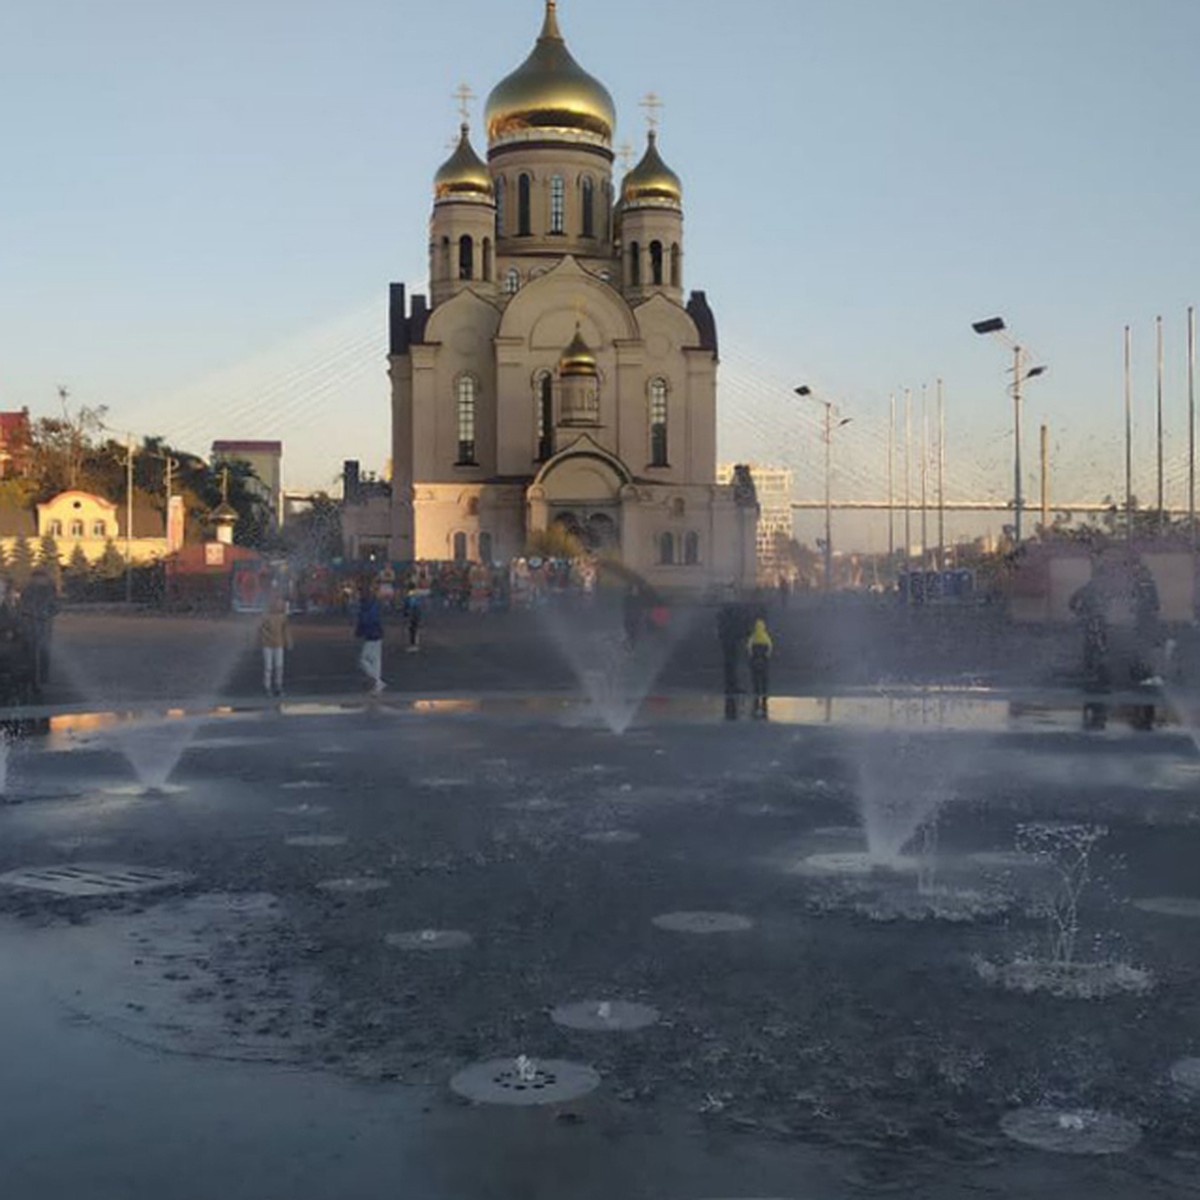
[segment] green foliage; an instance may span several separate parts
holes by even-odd
[[[304,564],[325,564],[343,556],[343,536],[340,504],[325,493],[314,496],[311,507],[290,522],[285,532],[285,544],[292,558]]]
[[[33,549],[28,538],[22,536],[17,539],[13,547],[9,571],[12,581],[19,587],[23,587],[28,581],[35,564]]]
[[[37,566],[44,568],[49,572],[56,588],[61,584],[61,563],[58,546],[54,536],[46,535],[41,538],[36,560]]]
[[[91,565],[80,544],[76,543],[69,558],[65,571],[68,578],[77,580],[89,578],[92,570]]]
[[[119,577],[125,572],[125,559],[111,538],[106,541],[104,551],[96,566],[97,574],[103,579],[111,580]]]

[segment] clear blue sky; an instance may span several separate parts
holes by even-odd
[[[784,397],[794,381],[827,388],[856,419],[839,446],[846,491],[865,495],[879,472],[888,391],[945,377],[955,486],[1005,495],[1010,451],[1001,348],[971,335],[971,320],[1001,312],[1052,368],[1030,393],[1028,458],[1035,467],[1036,424],[1052,424],[1058,494],[1104,493],[1120,487],[1120,328],[1131,321],[1137,334],[1140,492],[1152,492],[1153,316],[1167,317],[1170,475],[1180,477],[1185,441],[1182,332],[1185,307],[1200,298],[1200,179],[1194,82],[1200,8],[1193,0],[766,0],[753,4],[562,0],[561,21],[574,54],[614,92],[625,137],[642,142],[641,94],[653,88],[665,97],[662,149],[687,186],[687,285],[709,291],[726,345],[722,451],[731,456],[791,456],[804,474],[818,461],[808,417]],[[541,0],[420,5],[394,0],[8,0],[0,8],[0,404],[50,412],[61,381],[83,402],[110,404],[115,423],[189,436],[200,449],[212,435],[282,435],[291,485],[322,484],[348,454],[380,467],[388,450],[381,304],[390,279],[422,283],[431,179],[457,123],[451,90],[465,78],[481,96],[528,53],[541,18]],[[811,476],[796,491],[820,494]]]

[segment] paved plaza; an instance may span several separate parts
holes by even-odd
[[[2,1005],[5,1196],[421,1197],[426,1200],[908,1196],[1194,1196],[1200,1107],[1197,933],[1200,761],[1184,726],[1136,732],[1116,704],[1107,729],[1084,734],[1075,702],[1034,705],[997,688],[854,690],[777,698],[771,723],[722,722],[717,697],[678,678],[644,705],[623,737],[610,733],[551,662],[561,688],[476,690],[472,698],[313,696],[167,712],[148,700],[53,719],[49,731],[12,743],[0,824],[0,943],[9,965]],[[170,660],[194,678],[215,649],[197,624]],[[164,788],[144,795],[136,776],[168,762]],[[107,662],[78,643],[77,681]]]

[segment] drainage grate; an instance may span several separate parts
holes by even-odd
[[[275,810],[281,814],[291,816],[318,816],[330,812],[328,805],[300,803],[295,805],[280,807]]]
[[[284,783],[281,785],[281,789],[287,791],[315,790],[327,787],[329,785],[320,781],[308,779],[303,779]]]
[[[641,840],[641,834],[634,831],[615,829],[587,833],[583,835],[583,841],[604,845],[620,845],[636,843]]]
[[[1104,1155],[1126,1152],[1141,1140],[1141,1131],[1135,1123],[1110,1113],[1091,1110],[1060,1110],[1048,1108],[1028,1108],[1011,1112],[1002,1119],[1001,1128],[1008,1137],[1025,1145],[1051,1152],[1080,1155]]]
[[[571,1029],[592,1032],[617,1032],[642,1030],[658,1022],[660,1015],[655,1008],[635,1002],[591,1000],[558,1007],[552,1010],[551,1017],[556,1024]]]
[[[747,931],[753,928],[753,921],[743,916],[729,913],[711,912],[674,912],[655,917],[652,922],[656,927],[668,931],[695,934],[710,934]]]
[[[797,863],[791,868],[794,873],[822,876],[835,875],[866,876],[891,873],[916,872],[921,864],[916,858],[904,856],[882,859],[864,851],[823,853],[811,855]]]
[[[470,945],[473,939],[468,932],[456,930],[429,930],[387,933],[383,941],[390,947],[406,951],[428,952],[449,951],[465,948]]]
[[[1172,1066],[1170,1074],[1174,1084],[1191,1099],[1200,1096],[1200,1058],[1187,1058],[1177,1062]]]
[[[385,880],[368,877],[349,877],[321,881],[316,885],[320,890],[336,893],[364,893],[387,889],[391,885]]]
[[[473,1065],[455,1075],[450,1084],[451,1090],[472,1102],[511,1106],[533,1106],[569,1102],[595,1091],[601,1082],[599,1074],[588,1066],[557,1060],[536,1062],[522,1056],[516,1059],[503,1059]]]
[[[132,866],[116,863],[78,863],[43,867],[25,867],[0,875],[0,885],[41,891],[63,896],[92,897],[142,892],[181,885],[194,877],[186,873],[158,868]]]
[[[291,836],[285,839],[285,844],[292,847],[313,848],[340,847],[345,845],[349,839],[345,836],[341,835],[312,834]]]
[[[1155,897],[1133,901],[1134,907],[1142,911],[1154,914],[1188,918],[1200,918],[1200,900],[1188,897]]]

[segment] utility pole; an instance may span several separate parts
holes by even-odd
[[[1196,424],[1195,397],[1195,367],[1196,345],[1195,311],[1193,306],[1189,306],[1187,313],[1187,335],[1188,343],[1187,356],[1189,431],[1188,443],[1189,449],[1189,523],[1192,553],[1195,554],[1197,547],[1196,502]]]
[[[1156,319],[1156,372],[1157,476],[1158,537],[1164,536],[1166,523],[1165,502],[1164,458],[1164,410],[1163,387],[1164,363],[1163,318],[1159,315]]]
[[[1049,532],[1049,455],[1048,426],[1043,423],[1040,428],[1040,470],[1041,492],[1041,519],[1042,535],[1044,539]]]
[[[904,388],[905,451],[904,478],[904,560],[906,573],[911,565],[910,560],[912,540],[911,529],[911,443],[912,439],[911,404],[911,388]]]
[[[1124,399],[1125,425],[1125,487],[1126,531],[1128,542],[1133,540],[1134,517],[1132,479],[1132,382],[1131,359],[1131,327],[1127,324],[1124,329]]]
[[[921,458],[919,478],[920,483],[921,525],[921,568],[923,572],[928,570],[928,461],[929,439],[928,416],[928,385],[923,383],[921,390]]]
[[[1022,369],[1023,355],[1023,348],[1019,344],[1014,346],[1014,382],[1013,386],[1014,404],[1014,470],[1015,544],[1020,545],[1022,538],[1023,492],[1022,483],[1022,417],[1021,408],[1023,373]]]
[[[126,559],[125,582],[126,604],[132,604],[133,593],[132,558],[133,523],[134,453],[133,433],[126,434],[127,451],[126,500]]]
[[[888,550],[889,568],[894,571],[895,567],[895,460],[896,408],[895,396],[894,392],[889,395],[888,467],[887,473],[888,483]]]
[[[825,404],[824,438],[825,442],[825,532],[824,555],[824,572],[825,592],[832,592],[833,567],[832,554],[832,525],[831,480],[832,458],[832,403],[826,399]]]
[[[938,496],[938,570],[944,572],[946,561],[945,508],[945,467],[946,463],[945,442],[945,416],[943,382],[941,378],[937,379],[938,434],[938,478],[937,482]]]

